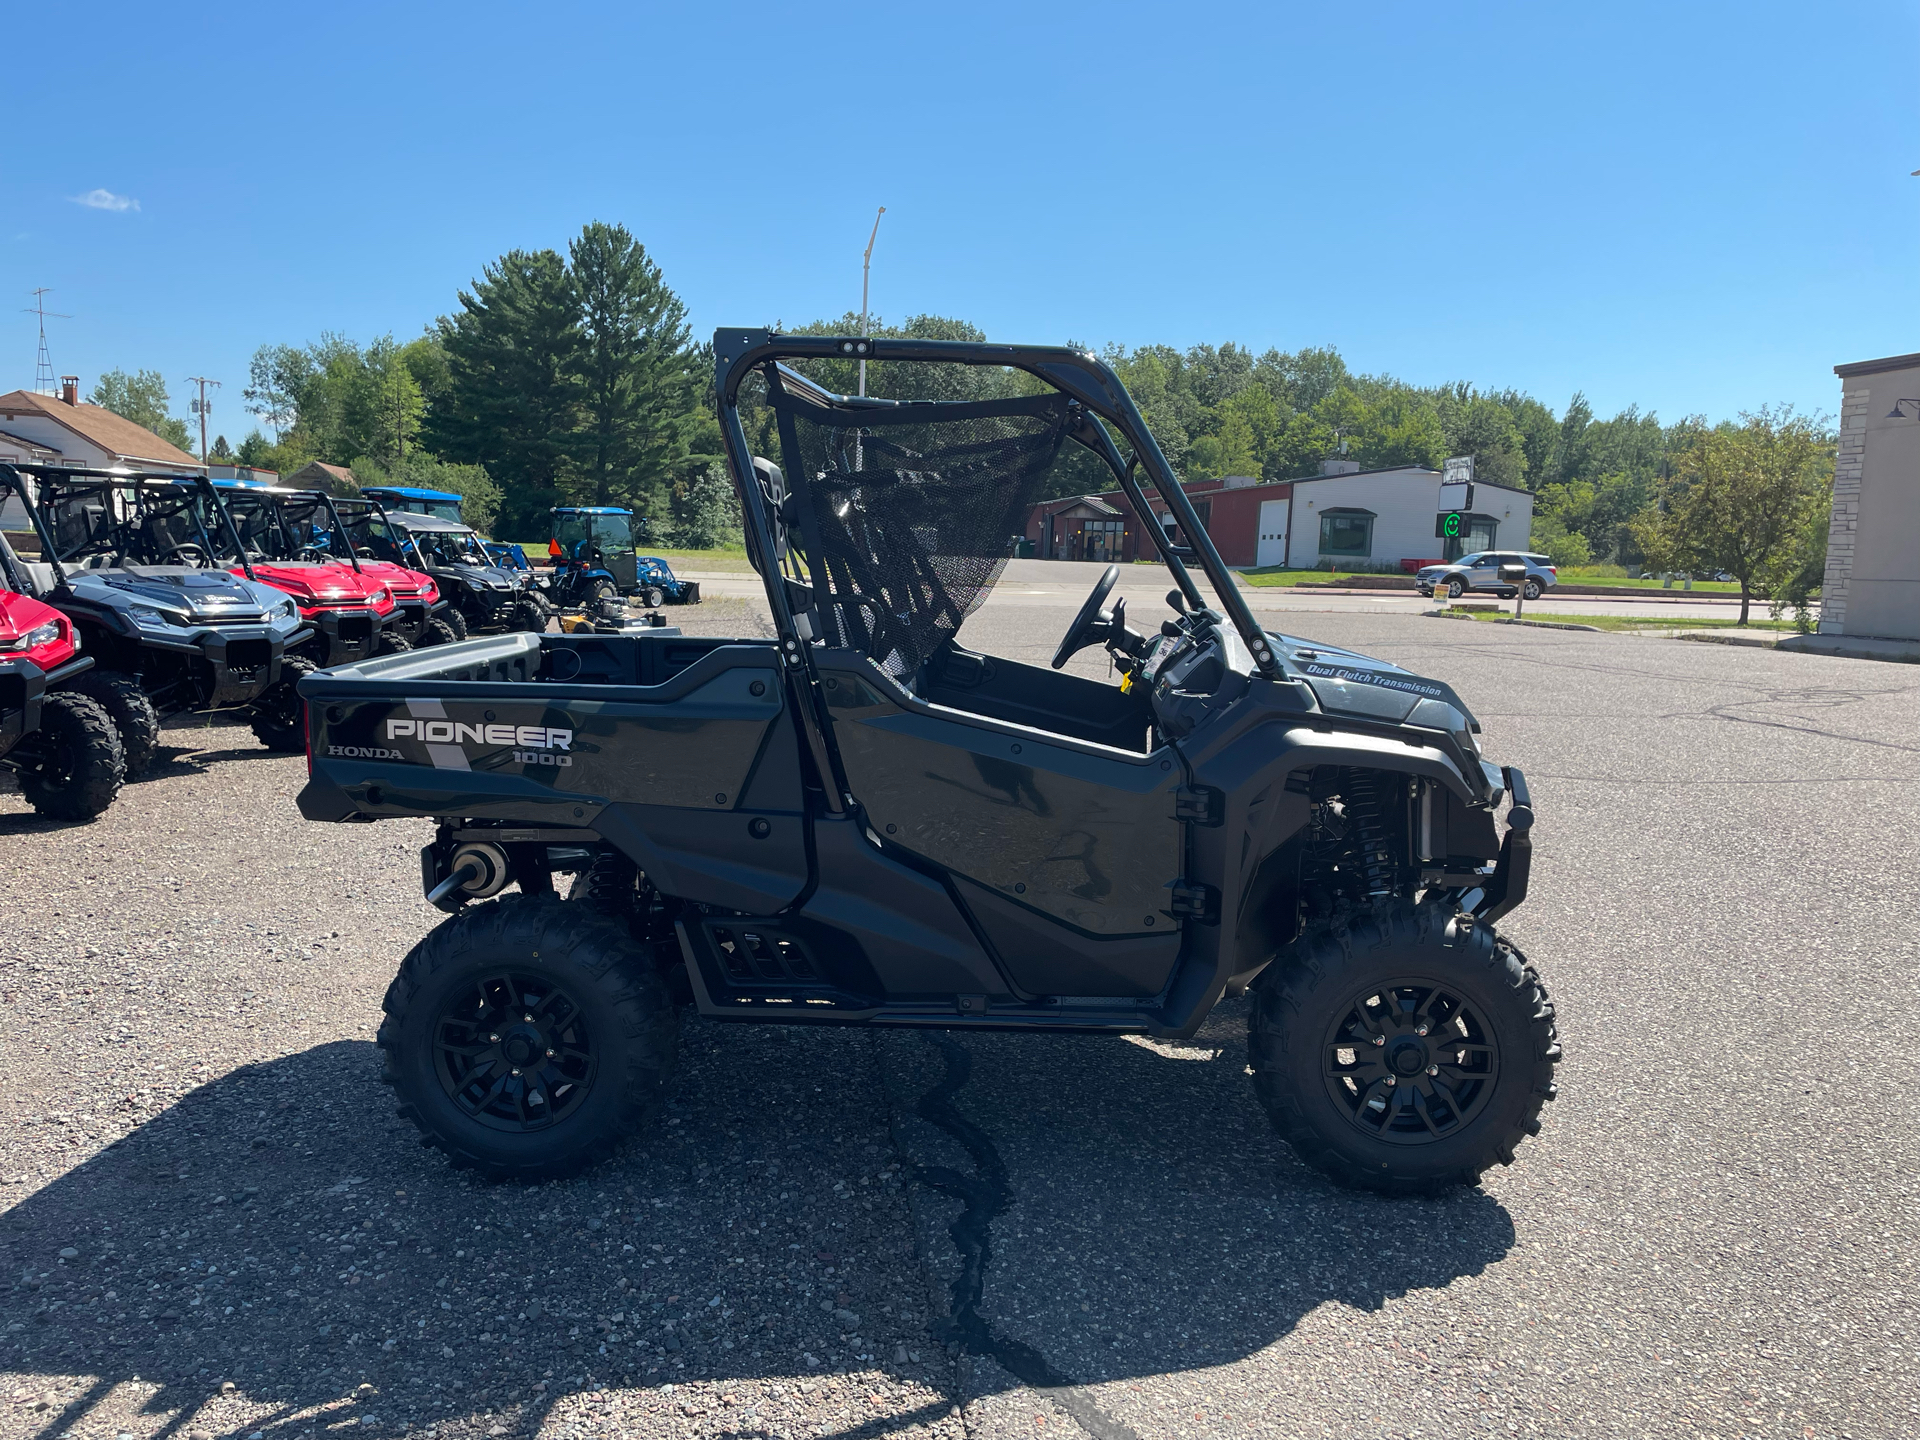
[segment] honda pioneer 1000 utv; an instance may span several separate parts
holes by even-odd
[[[145,771],[157,747],[160,718],[176,713],[232,709],[250,719],[256,736],[272,749],[299,750],[305,726],[294,682],[312,663],[283,656],[309,634],[292,598],[243,574],[220,569],[217,555],[244,551],[211,483],[205,477],[0,464],[0,501],[18,495],[41,542],[45,581],[35,596],[69,616],[96,665],[71,683],[102,704],[119,732],[129,779]]]
[[[1192,1036],[1222,996],[1253,990],[1251,1056],[1257,1098],[1296,1153],[1340,1182],[1401,1194],[1472,1181],[1535,1130],[1559,1057],[1552,1006],[1533,967],[1494,927],[1526,894],[1532,815],[1523,776],[1483,759],[1476,720],[1448,685],[1392,665],[1260,629],[1134,405],[1106,364],[1067,349],[721,331],[714,337],[721,424],[776,638],[509,634],[308,677],[311,779],[299,802],[311,820],[436,817],[421,876],[428,900],[454,913],[407,956],[387,995],[380,1041],[402,1111],[456,1162],[499,1177],[554,1175],[598,1158],[656,1106],[673,1062],[678,993],[713,1021],[852,1024]],[[1174,584],[1165,618],[1135,631],[1107,568],[1044,668],[968,649],[965,635],[1034,499],[1059,492],[1065,465],[1111,473],[1143,528],[1155,523],[1148,485],[1188,541],[1162,547]],[[900,401],[834,393],[859,358]],[[1061,669],[1091,644],[1109,652],[1119,683]],[[576,872],[569,901],[553,898],[554,872]],[[755,458],[748,427],[782,458]]]
[[[402,540],[411,565],[432,577],[449,604],[450,616],[459,615],[462,639],[468,631],[522,630],[537,633],[546,627],[550,609],[525,589],[517,576],[495,564],[475,531],[469,526],[435,516],[391,510],[384,515],[389,528]]]
[[[404,618],[393,590],[382,579],[367,573],[349,545],[339,543],[340,557],[333,554],[334,539],[344,528],[331,498],[325,491],[302,491],[238,481],[214,481],[244,549],[244,554],[221,553],[220,562],[235,570],[243,561],[254,578],[291,596],[312,633],[298,646],[298,655],[320,668],[410,649],[410,639],[400,632]]]

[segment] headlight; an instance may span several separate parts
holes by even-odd
[[[285,618],[297,617],[298,611],[298,605],[292,597],[287,597],[279,602],[269,614]]]
[[[56,641],[60,635],[60,625],[58,621],[49,621],[27,632],[16,639],[0,644],[0,650],[11,651],[23,651]]]
[[[136,605],[129,608],[129,614],[137,626],[152,629],[166,629],[177,628],[180,622],[158,610],[144,606]]]
[[[383,587],[371,593],[369,603],[373,605],[377,605],[387,600],[390,596],[390,591]]]

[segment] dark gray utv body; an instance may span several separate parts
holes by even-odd
[[[1473,1178],[1536,1128],[1558,1053],[1544,987],[1492,924],[1525,897],[1532,816],[1523,777],[1482,757],[1477,721],[1448,685],[1360,655],[1259,630],[1119,381],[1093,357],[1053,348],[807,338],[721,330],[714,340],[723,427],[776,639],[508,634],[309,676],[311,778],[299,805],[315,821],[435,817],[439,836],[422,854],[423,886],[444,910],[518,886],[525,896],[456,913],[409,958],[388,999],[388,1069],[409,1113],[455,1160],[501,1175],[552,1173],[594,1158],[645,1111],[670,1062],[673,992],[714,1020],[1193,1034],[1222,996],[1255,987],[1254,1076],[1274,1123],[1303,1156],[1344,1182],[1406,1193]],[[1007,537],[1070,444],[1104,461],[1145,517],[1142,472],[1196,546],[1168,545],[1175,590],[1157,635],[1129,630],[1109,567],[1047,669],[964,649],[958,632],[998,574]],[[778,362],[833,362],[858,345],[905,378],[915,365],[1012,367],[1039,393],[953,403],[852,400]],[[1067,657],[1092,642],[1108,646],[1122,683],[1062,672]],[[742,409],[782,446],[781,466],[751,456]],[[602,970],[549,969],[560,944],[605,956]],[[624,1072],[626,1103],[594,1107],[608,1065]],[[572,871],[574,901],[551,899],[554,873]],[[1203,569],[1220,608],[1208,609],[1187,562]]]

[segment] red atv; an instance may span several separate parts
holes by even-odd
[[[243,558],[253,578],[293,597],[313,634],[293,652],[321,669],[412,648],[397,596],[385,577],[372,574],[351,552],[336,557],[329,542],[342,528],[327,492],[292,490],[249,482],[222,480],[213,482],[247,554],[220,557],[223,564],[241,574]]]
[[[117,730],[100,703],[82,694],[54,688],[93,665],[92,658],[78,655],[79,639],[68,617],[12,587],[25,585],[13,571],[14,559],[0,542],[0,613],[0,764],[15,771],[27,802],[46,819],[90,821],[110,806],[125,780],[124,756]]]

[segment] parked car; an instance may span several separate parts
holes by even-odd
[[[1523,564],[1528,568],[1523,588],[1526,600],[1532,601],[1557,584],[1557,569],[1545,555],[1521,552],[1484,551],[1464,556],[1456,561],[1421,568],[1416,575],[1417,586],[1423,595],[1430,596],[1442,590],[1454,599],[1469,591],[1492,592],[1504,598],[1513,598],[1515,590],[1501,581],[1500,570],[1504,565]]]

